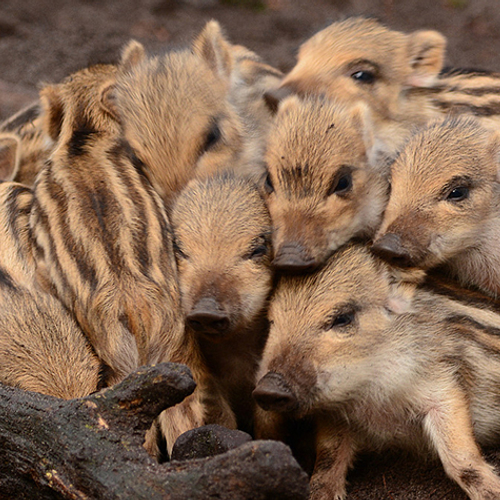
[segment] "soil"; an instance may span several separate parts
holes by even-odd
[[[447,36],[449,42],[447,66],[500,70],[500,4],[496,0],[203,0],[0,0],[0,120],[6,117],[37,98],[37,90],[42,82],[56,82],[72,72],[91,63],[116,61],[123,45],[131,38],[139,40],[153,53],[189,43],[208,20],[215,18],[221,23],[231,41],[245,45],[258,53],[269,63],[286,72],[293,66],[297,49],[301,42],[332,22],[351,15],[376,17],[389,26],[404,31],[426,28],[437,29]],[[349,478],[348,499],[406,500],[419,499],[466,499],[458,487],[447,479],[439,462],[427,462],[402,455],[379,455],[366,456],[357,462]],[[490,452],[489,459],[500,466],[500,453]]]

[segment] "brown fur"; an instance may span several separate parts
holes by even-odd
[[[142,173],[142,165],[122,136],[122,129],[104,105],[106,93],[116,80],[117,68],[113,66],[98,66],[82,70],[58,85],[46,86],[41,92],[46,132],[57,143],[47,165],[40,174],[34,188],[35,198],[30,218],[35,244],[38,277],[74,314],[98,355],[110,368],[109,383],[117,382],[137,367],[169,359],[169,349],[175,349],[182,333],[177,275],[168,220],[161,201]],[[137,54],[138,48],[126,52],[122,63],[125,67]]]
[[[272,282],[269,215],[256,187],[249,182],[227,175],[194,180],[182,191],[173,208],[172,221],[176,244],[183,312],[186,319],[185,343],[188,347],[188,355],[182,361],[190,366],[198,386],[191,399],[198,399],[204,408],[188,428],[186,419],[181,426],[173,429],[172,425],[187,404],[192,404],[189,400],[166,412],[164,430],[170,450],[178,434],[195,426],[214,423],[251,432],[253,407],[251,395],[258,363],[267,332],[267,325],[264,313]],[[206,314],[209,306],[208,314],[222,312],[227,321],[223,328],[213,328],[200,317],[200,309]]]
[[[145,165],[144,171],[155,189],[169,207],[179,191],[194,177],[203,177],[222,170],[234,170],[245,176],[257,177],[262,174],[262,137],[265,132],[265,114],[270,117],[264,107],[255,105],[255,101],[261,102],[267,75],[259,76],[260,66],[256,62],[253,70],[245,65],[248,60],[229,44],[222,35],[218,24],[212,20],[193,43],[192,48],[168,53],[163,56],[139,58],[120,74],[110,104],[123,124],[125,136],[137,155]],[[244,108],[242,112],[247,116],[257,108],[260,114],[248,131],[235,106],[236,103]],[[254,86],[251,92],[247,91],[246,80]]]
[[[498,442],[500,427],[497,411],[500,394],[500,308],[489,299],[460,299],[448,289],[401,281],[393,270],[370,254],[365,247],[350,245],[338,251],[320,272],[307,276],[281,278],[270,304],[269,315],[271,326],[259,374],[260,380],[254,393],[269,411],[260,413],[258,437],[279,437],[283,419],[314,418],[316,426],[316,464],[311,480],[311,499],[345,499],[345,476],[357,453],[364,450],[398,446],[437,454],[449,476],[459,483],[473,500],[499,498],[500,480],[483,458],[477,444],[488,445]]]
[[[53,146],[53,142],[42,129],[41,104],[37,102],[20,111],[0,124],[0,180],[13,180],[29,186],[33,185],[36,176],[43,166],[48,157]]]
[[[445,54],[446,39],[437,31],[418,31],[407,34],[389,29],[372,19],[351,18],[333,24],[313,36],[300,47],[296,66],[285,76],[278,91],[269,93],[268,100],[276,106],[275,102],[288,92],[323,94],[350,104],[361,100],[368,105],[372,113],[376,135],[394,154],[417,126],[421,126],[430,120],[451,112],[472,114],[480,118],[484,124],[497,127],[500,122],[500,73],[453,71],[441,73]]]
[[[500,295],[500,256],[499,252],[500,232],[500,137],[498,133],[489,131],[472,118],[451,118],[434,122],[410,139],[392,167],[392,189],[389,202],[373,248],[379,248],[391,233],[400,239],[400,247],[395,251],[406,257],[406,265],[427,269],[442,264],[450,270],[463,284],[476,286],[488,293]],[[452,196],[465,187],[469,194],[462,199],[455,200]]]
[[[32,200],[32,192],[26,187],[18,183],[6,182],[0,185],[0,382],[27,390],[34,391],[65,399],[83,397],[97,389],[100,364],[77,324],[60,302],[40,289],[34,279],[35,270],[28,225],[28,218]]]
[[[274,224],[273,243],[275,254],[275,266],[279,269],[295,270],[314,268],[325,262],[330,254],[353,237],[371,237],[379,225],[388,194],[388,169],[376,164],[376,146],[372,137],[370,120],[364,105],[348,108],[334,101],[311,97],[302,99],[292,96],[282,101],[269,134],[266,153],[267,177],[264,188],[265,197]]]

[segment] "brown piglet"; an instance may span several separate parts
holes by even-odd
[[[270,333],[263,355],[254,396],[262,409],[257,416],[257,438],[286,439],[287,420],[313,419],[315,426],[315,465],[311,480],[311,500],[338,500],[346,497],[346,475],[358,452],[399,447],[439,457],[446,472],[474,500],[496,499],[500,497],[500,479],[482,456],[479,446],[496,443],[500,434],[498,403],[500,396],[500,307],[487,296],[423,281],[420,275],[403,276],[371,253],[367,247],[351,244],[336,252],[321,271],[311,275],[284,276],[280,279],[269,306]]]

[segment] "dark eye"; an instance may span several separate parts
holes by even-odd
[[[352,188],[352,173],[348,172],[335,179],[328,193],[328,197],[334,194],[341,196],[348,194]]]
[[[271,194],[273,191],[274,193],[274,188],[273,184],[271,180],[270,174],[268,173],[265,180],[264,188],[266,192],[266,193]]]
[[[470,192],[470,188],[465,186],[461,186],[454,188],[451,190],[446,198],[447,201],[456,202],[464,200],[468,198]]]
[[[329,323],[328,329],[336,328],[340,328],[348,326],[354,321],[354,316],[355,314],[352,310],[351,312],[343,313],[339,315],[334,318],[333,319],[331,323]]]
[[[202,150],[203,153],[209,150],[210,149],[220,140],[221,136],[221,132],[219,127],[217,123],[214,123],[211,127],[207,134]]]
[[[362,70],[358,71],[357,71],[351,75],[351,78],[361,83],[368,84],[372,84],[375,80],[375,73],[370,71]]]
[[[174,240],[173,243],[173,247],[175,254],[179,257],[183,259],[188,259],[187,255],[182,251],[176,240]]]
[[[266,255],[267,255],[268,249],[266,245],[260,245],[256,247],[249,253],[249,254],[248,258],[256,260],[261,258]]]

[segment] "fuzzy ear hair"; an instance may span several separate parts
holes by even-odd
[[[411,86],[418,87],[428,87],[432,85],[443,68],[447,40],[441,33],[431,30],[422,30],[411,33],[408,37],[408,52],[410,72],[406,83]]]
[[[491,156],[496,165],[496,181],[500,183],[500,131],[495,131],[491,133],[492,136],[489,143],[489,149],[491,152]]]
[[[18,137],[13,134],[0,134],[0,181],[10,181],[14,179],[19,168],[19,163],[21,143]]]
[[[354,127],[362,132],[365,146],[368,154],[373,148],[375,141],[374,129],[371,111],[368,105],[362,101],[358,101],[352,106],[351,111]]]
[[[144,60],[146,56],[145,48],[141,43],[135,40],[131,40],[123,47],[120,63],[120,67],[125,71],[129,70]]]
[[[47,135],[55,142],[58,140],[61,131],[64,115],[64,104],[63,99],[60,93],[60,89],[58,85],[46,85],[40,92],[40,97],[42,108],[42,127]]]
[[[100,96],[100,102],[101,108],[117,121],[119,121],[119,115],[116,97],[116,84],[112,83],[105,86],[101,89]]]
[[[276,114],[279,108],[281,101],[294,93],[290,88],[286,87],[279,87],[277,88],[268,90],[265,92],[263,97],[266,105],[270,112],[274,115]]]
[[[211,69],[220,77],[224,80],[229,80],[232,70],[232,59],[229,42],[225,38],[222,33],[221,27],[217,21],[212,20],[207,23],[202,31],[193,44],[193,49],[194,53],[206,61]]]
[[[291,94],[279,102],[277,113],[281,116],[285,116],[291,112],[300,105],[301,98],[295,94]]]
[[[390,312],[398,315],[413,311],[413,304],[415,292],[418,285],[425,281],[426,276],[426,272],[422,270],[414,268],[409,269],[405,269],[393,266],[377,258],[378,265],[382,267],[384,276],[389,286],[389,291],[385,308]]]

